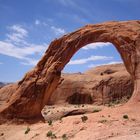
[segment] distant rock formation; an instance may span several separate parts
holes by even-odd
[[[2,82],[0,82],[0,88],[2,88],[5,84]]]
[[[94,68],[91,69],[84,73],[64,74],[62,74],[62,79],[63,79],[61,83],[53,93],[49,101],[49,104],[63,104],[67,103],[74,104],[104,104],[112,102],[119,101],[123,98],[129,98],[132,94],[134,88],[134,84],[131,78],[129,73],[126,70],[123,64],[114,64],[110,65],[105,65]]]
[[[59,84],[62,70],[65,66],[70,60],[73,55],[81,48],[90,43],[97,42],[111,42],[116,48],[120,54],[127,70],[130,74],[134,82],[134,91],[132,96],[128,104],[136,104],[140,102],[140,20],[135,21],[123,21],[119,22],[115,21],[92,25],[87,25],[76,31],[68,34],[60,38],[53,41],[52,42],[42,58],[38,63],[35,68],[26,74],[23,79],[16,84],[2,88],[0,90],[0,95],[8,96],[5,99],[0,106],[0,116],[7,117],[12,117],[27,118],[36,117],[41,115],[41,111],[44,106],[48,103],[52,94],[55,90]],[[9,91],[9,95],[3,93],[3,92],[7,93],[7,89]],[[0,99],[1,101],[1,96]]]
[[[12,84],[10,83],[0,82],[0,88],[1,88],[9,84]]]

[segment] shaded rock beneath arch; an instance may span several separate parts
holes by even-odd
[[[49,102],[51,104],[63,104],[67,103],[72,104],[105,104],[115,102],[115,103],[120,102],[123,100],[127,101],[131,96],[134,88],[134,84],[130,76],[126,70],[123,64],[112,64],[114,65],[109,65],[99,66],[95,68],[93,68],[84,73],[63,74],[62,76],[63,80],[54,93],[53,93]],[[103,73],[103,75],[100,74]]]
[[[83,94],[76,92],[74,93],[69,97],[68,97],[66,101],[70,104],[91,104],[93,102],[92,99],[92,98],[90,94]]]

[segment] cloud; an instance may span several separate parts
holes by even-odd
[[[89,68],[98,67],[96,66],[106,65],[117,64],[124,63],[121,61],[112,61],[108,63],[98,64],[92,64],[88,65]]]
[[[33,59],[28,56],[30,56],[35,54],[40,55],[44,53],[48,46],[47,44],[38,45],[34,44],[28,44],[28,46],[24,47],[20,47],[8,42],[0,41],[0,54],[1,54],[17,58],[18,59],[20,59],[25,61],[27,62],[22,62],[22,64],[34,65],[36,64],[38,60]]]
[[[102,48],[108,46],[112,45],[110,44],[112,43],[106,42],[108,43],[98,42],[96,43],[92,43],[87,45],[82,48],[84,50],[95,49]]]
[[[49,26],[46,22],[36,19],[34,22],[34,23],[37,27],[39,25],[44,26],[48,26],[49,28]]]
[[[19,47],[13,44],[8,42],[0,41],[0,54],[11,56],[19,59],[26,59],[27,56],[35,54],[40,54],[45,51],[47,46],[49,45],[46,44],[39,45],[33,44],[28,44],[28,46],[26,47]]]
[[[51,26],[52,31],[57,35],[65,34],[66,32],[64,29],[53,26]]]
[[[39,25],[40,24],[40,20],[36,19],[35,21],[35,25]]]
[[[26,62],[21,62],[21,64],[26,65],[36,65],[38,61],[39,60],[28,58],[27,57]]]
[[[87,63],[91,61],[104,60],[109,60],[113,59],[113,57],[103,56],[89,56],[91,57],[81,59],[73,60],[71,60],[68,64],[68,65],[72,65],[83,64]]]
[[[22,27],[18,25],[14,25],[8,28],[11,32],[12,33],[8,34],[6,39],[0,41],[0,54],[6,55],[12,57],[22,60],[22,64],[30,65],[34,65],[39,61],[34,58],[30,58],[34,55],[42,55],[44,53],[48,46],[49,45],[45,43],[39,44],[35,44],[27,42],[25,37],[27,37],[28,31],[26,30]]]
[[[0,65],[4,63],[0,62]]]
[[[35,25],[39,25],[42,26],[42,27],[45,26],[46,27],[49,28],[49,31],[51,29],[51,30],[55,35],[62,35],[66,33],[65,29],[59,27],[56,27],[57,26],[51,25],[51,23],[46,23],[46,22],[36,19],[34,23],[35,23]],[[48,22],[50,22],[50,20],[52,20],[52,19],[47,19]],[[51,22],[52,22],[52,21]]]
[[[69,5],[74,6],[77,5],[71,0],[58,0],[59,3],[65,6],[71,6]]]
[[[14,25],[10,27],[7,28],[11,31],[10,33],[6,35],[7,37],[7,41],[21,42],[24,40],[22,39],[28,36],[28,31],[23,28],[19,25]]]
[[[19,25],[14,25],[8,28],[14,31],[23,35],[24,36],[26,36],[28,32],[26,31],[28,30],[26,30]]]
[[[45,20],[36,19],[34,22],[35,25],[38,25],[48,27],[50,28],[52,25],[50,24],[54,23],[54,20],[50,18],[48,18],[44,21]]]
[[[124,63],[121,61],[112,61],[107,64],[115,64]]]

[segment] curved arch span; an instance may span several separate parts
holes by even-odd
[[[133,95],[129,102],[136,103],[140,101],[140,21],[127,21],[119,22],[116,21],[112,22],[107,22],[99,24],[92,25],[87,25],[76,31],[68,34],[60,38],[53,41],[52,42],[42,58],[38,63],[34,69],[26,74],[23,79],[16,84],[12,85],[9,87],[2,88],[0,91],[0,95],[4,94],[8,90],[10,89],[10,97],[8,94],[8,98],[7,102],[3,102],[0,106],[0,114],[3,116],[26,118],[34,117],[40,115],[41,110],[48,101],[52,93],[56,88],[60,80],[62,70],[65,66],[70,60],[73,55],[82,47],[90,43],[99,42],[111,42],[116,48],[120,54],[127,70],[133,78],[135,85]]]

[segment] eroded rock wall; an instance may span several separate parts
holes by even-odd
[[[48,104],[66,104],[64,103],[77,104],[104,104],[121,100],[123,98],[127,98],[131,96],[134,88],[134,84],[132,79],[131,79],[130,75],[126,70],[123,64],[115,64],[111,65],[107,65],[101,66],[91,69],[84,73],[63,74],[62,75],[62,79],[63,79],[61,83],[53,93],[50,99]]]

